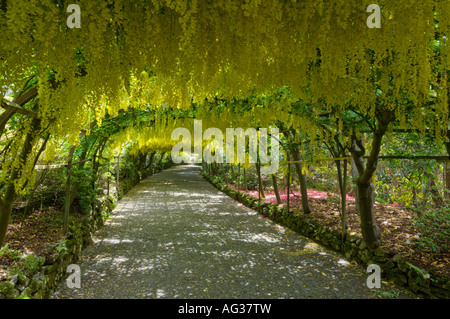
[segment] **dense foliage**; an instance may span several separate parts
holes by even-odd
[[[155,152],[165,153],[174,146],[169,133],[177,126],[191,127],[193,118],[202,119],[204,127],[260,127],[279,126],[286,140],[284,144],[296,162],[306,157],[312,165],[324,157],[352,156],[364,238],[371,248],[381,244],[373,210],[374,188],[394,187],[399,195],[406,182],[424,188],[416,181],[427,171],[427,180],[432,180],[433,172],[444,168],[426,162],[426,169],[419,171],[415,165],[390,168],[406,176],[383,176],[392,180],[373,185],[378,162],[388,136],[390,149],[413,152],[397,134],[414,133],[416,147],[423,147],[425,154],[439,155],[449,151],[449,103],[448,80],[450,56],[447,43],[450,25],[450,2],[441,0],[412,1],[408,0],[380,1],[382,28],[368,28],[366,7],[373,1],[272,0],[268,1],[135,0],[77,1],[82,11],[80,28],[67,28],[67,0],[1,0],[0,8],[0,93],[3,112],[0,116],[1,140],[1,159],[0,244],[4,238],[14,197],[31,193],[37,176],[36,163],[67,162],[66,204],[68,194],[78,187],[84,199],[91,196],[83,183],[94,185],[100,168],[118,162],[125,153],[133,158],[133,165],[145,167]],[[71,179],[76,181],[89,166],[94,174],[74,188]],[[297,163],[300,178],[307,167]],[[395,199],[410,204],[410,198],[400,196]],[[423,198],[416,189],[415,201]],[[302,207],[308,212],[307,201]]]

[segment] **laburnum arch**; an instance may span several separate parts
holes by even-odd
[[[374,1],[322,0],[252,0],[240,1],[162,0],[142,1],[114,0],[102,1],[84,0],[76,1],[81,10],[81,28],[67,28],[67,7],[72,1],[52,0],[1,0],[0,5],[0,94],[4,111],[0,116],[1,136],[7,140],[2,164],[0,214],[0,245],[4,239],[14,196],[33,179],[33,166],[45,139],[64,139],[75,146],[107,119],[132,110],[148,112],[150,124],[164,118],[158,129],[133,125],[133,133],[122,134],[121,141],[136,141],[136,154],[156,147],[171,148],[170,129],[190,118],[201,118],[212,126],[235,127],[280,125],[286,133],[292,131],[301,146],[304,141],[338,141],[343,155],[346,151],[353,157],[359,174],[357,182],[363,237],[370,248],[381,244],[373,210],[373,191],[371,183],[384,135],[397,130],[414,130],[433,134],[438,142],[446,143],[450,152],[448,127],[449,121],[448,81],[450,57],[447,44],[450,25],[450,2],[442,0],[383,0],[378,3],[381,9],[381,28],[368,28],[366,8]],[[373,133],[370,147],[366,150],[362,137],[366,129]]]

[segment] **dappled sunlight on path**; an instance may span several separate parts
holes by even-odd
[[[63,281],[52,298],[373,298],[378,296],[366,287],[367,275],[363,269],[338,255],[295,233],[260,216],[254,211],[245,207],[216,189],[201,177],[199,166],[185,165],[172,168],[143,180],[122,199],[105,226],[95,234],[94,244],[85,249],[79,262],[82,274],[80,289],[69,289]]]

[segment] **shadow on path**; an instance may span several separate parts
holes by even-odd
[[[346,260],[341,256],[291,231],[260,217],[256,212],[245,207],[216,189],[200,176],[200,167],[192,165],[182,165],[163,171],[144,180],[135,187],[121,200],[104,227],[94,235],[94,243],[84,250],[79,261],[81,272],[81,288],[68,289],[64,280],[51,298],[285,298],[380,298],[366,286],[367,274],[363,268]]]

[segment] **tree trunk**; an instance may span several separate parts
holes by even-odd
[[[353,159],[351,159],[351,170],[352,180],[352,184],[354,184],[353,190],[353,194],[352,195],[355,199],[355,210],[358,215],[359,213],[359,207],[358,192],[358,188],[356,184],[356,181],[359,175],[355,163]]]
[[[265,197],[263,190],[261,174],[260,165],[259,161],[257,161],[256,166],[258,182],[258,186],[259,192],[260,193],[262,198],[266,198]]]
[[[117,157],[116,172],[116,190],[117,196],[119,196],[120,178],[120,161],[121,153],[120,151]]]
[[[98,145],[93,154],[93,159],[91,175],[91,187],[93,191],[91,194],[91,211],[94,212],[96,207],[95,206],[95,194],[96,184],[98,177],[98,172],[100,164],[98,159],[100,159],[101,158],[105,147],[108,140],[108,138],[104,138]]]
[[[276,174],[271,174],[272,180],[275,195],[276,197],[277,203],[279,206],[282,202],[279,192],[276,178]]]
[[[79,185],[79,178],[73,182],[72,185],[70,193],[69,202],[69,210],[78,193]],[[80,161],[77,168],[79,171],[82,170],[86,162],[87,152],[88,154],[88,149],[87,145],[85,145],[79,159]],[[108,179],[108,197],[109,195],[109,177]],[[109,170],[109,162],[108,164],[108,172]]]
[[[449,161],[446,162],[446,179],[445,183],[446,187],[446,199],[450,201],[450,130],[447,130],[447,138],[448,140],[446,144],[445,145],[447,150],[448,158],[449,156]]]
[[[149,157],[148,162],[145,167],[146,170],[150,169],[153,162],[153,159],[156,152],[152,152]]]
[[[290,165],[288,162],[287,171],[286,181],[287,187],[287,195],[286,199],[287,205],[287,211],[289,214],[290,208],[290,174]],[[288,160],[289,162],[289,159]]]
[[[241,182],[240,178],[241,174],[240,163],[238,163],[238,181],[237,185],[238,191],[238,193],[241,188]]]
[[[381,245],[381,234],[377,225],[374,212],[374,188],[371,182],[366,184],[362,183],[357,183],[358,189],[359,208],[360,214],[360,219],[362,235],[365,242],[369,248],[373,249]]]
[[[34,185],[32,190],[29,195],[27,200],[27,204],[24,210],[24,212],[22,216],[21,226],[21,230],[22,228],[25,217],[28,215],[32,205],[32,201],[37,188],[40,183],[40,182],[35,183],[35,185]],[[35,158],[33,166],[35,166],[37,163],[42,153],[45,149],[48,141],[50,137],[50,133],[48,133],[46,138],[44,140]],[[44,170],[39,179],[39,181],[43,180],[46,174],[46,170]],[[27,179],[26,184],[30,181]]]
[[[246,169],[244,165],[243,170],[244,187],[245,191],[248,191],[246,176]]]
[[[450,162],[446,162],[445,179],[445,188],[446,190],[445,197],[449,202],[450,200]]]
[[[20,171],[21,168],[13,168],[11,172],[10,177],[6,186],[4,194],[0,200],[0,247],[2,247],[5,239],[11,213],[13,202],[15,198],[16,194],[15,184],[15,180],[20,177],[21,172]],[[27,159],[33,148],[34,141],[40,130],[40,120],[33,118],[31,121],[31,130],[27,134],[18,159],[20,162],[25,163]]]
[[[342,236],[342,242],[344,245],[344,241],[346,234],[347,225],[346,218],[346,208],[347,204],[346,199],[347,192],[346,194],[347,184],[347,168],[348,164],[346,158],[344,161],[344,170],[343,185],[344,193],[342,197],[341,196],[342,204],[341,220]]]
[[[344,160],[344,173],[342,173],[342,169],[340,160],[336,160],[335,162],[337,167],[338,179],[339,189],[341,200],[340,207],[341,223],[342,237],[342,241],[343,241],[345,237],[346,227],[346,195],[347,173],[347,162],[348,161]]]
[[[236,180],[235,175],[234,168],[234,164],[231,163],[230,162],[229,167],[231,171],[231,176],[232,178],[231,183],[234,184],[235,182],[235,178]]]
[[[165,154],[163,152],[162,154],[161,152],[160,157],[157,164],[157,168],[160,170],[162,170],[162,166],[160,169],[160,165]]]
[[[304,174],[302,172],[302,166],[300,162],[301,158],[299,153],[296,147],[293,147],[292,152],[293,157],[296,162],[294,165],[295,165],[300,185],[301,199],[303,211],[306,215],[307,214],[311,213],[311,210],[309,206],[306,181]]]
[[[9,222],[9,220],[12,208],[12,204],[14,200],[15,196],[14,185],[13,183],[9,183],[6,189],[6,193],[0,201],[0,247],[2,247],[6,234]]]
[[[363,157],[365,153],[365,149],[362,140],[353,136],[351,150],[354,163],[358,170],[359,176],[356,181],[357,186],[361,227],[363,238],[367,246],[371,249],[379,247],[381,243],[381,234],[376,222],[374,211],[374,189],[371,180],[377,168],[378,156],[380,152],[383,137],[387,130],[390,123],[395,115],[392,111],[384,111],[381,115],[381,119],[377,119],[377,128],[373,134],[372,143],[372,148],[366,164],[364,167]]]
[[[435,208],[438,208],[442,206],[444,201],[440,194],[434,179],[434,177],[433,175],[429,175],[425,170],[425,176],[428,178],[429,182],[429,188],[431,195],[432,200]]]
[[[142,172],[145,167],[147,156],[147,155],[148,154],[142,153],[138,155],[138,166],[137,164],[138,170]]]
[[[68,228],[68,219],[70,210],[71,202],[70,204],[71,190],[71,183],[72,165],[72,161],[75,148],[75,146],[73,146],[70,150],[68,158],[67,171],[66,185],[65,196],[64,217],[64,232],[67,232]]]
[[[289,213],[290,209],[290,179],[291,167],[290,169],[291,164],[288,162],[290,162],[290,158],[289,153],[290,152],[286,151],[287,165],[287,170],[285,178],[286,178],[286,193],[287,191],[286,198],[286,205],[287,213]]]

